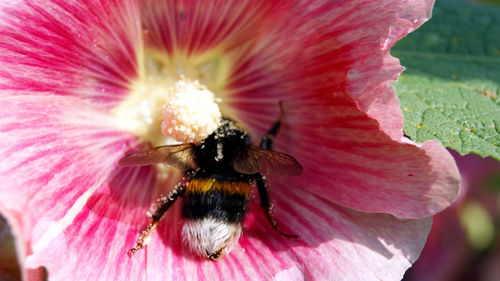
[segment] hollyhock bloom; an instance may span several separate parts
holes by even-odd
[[[432,1],[236,1],[100,0],[78,1],[69,0],[21,1],[1,4],[0,21],[0,210],[16,230],[21,262],[25,268],[46,267],[50,280],[305,280],[397,280],[418,257],[431,225],[431,216],[447,207],[457,194],[459,176],[452,158],[439,142],[413,143],[402,136],[402,116],[394,90],[388,83],[394,81],[402,70],[398,60],[388,54],[393,43],[429,19]],[[215,95],[222,113],[238,121],[257,142],[279,115],[278,103],[282,100],[285,111],[284,122],[273,148],[294,156],[303,166],[304,172],[298,177],[268,176],[269,192],[275,203],[274,213],[284,231],[299,235],[299,240],[284,238],[272,229],[258,205],[258,196],[253,196],[241,237],[230,253],[216,262],[194,256],[182,241],[181,201],[175,203],[152,234],[149,245],[131,257],[126,254],[149,221],[146,213],[151,203],[171,189],[182,176],[178,170],[160,166],[122,168],[116,164],[125,154],[150,144],[159,145],[165,142],[160,123],[168,101],[164,95],[181,79],[196,81]],[[184,132],[183,128],[167,122],[163,131]]]

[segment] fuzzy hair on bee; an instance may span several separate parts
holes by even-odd
[[[290,155],[272,150],[273,139],[278,133],[282,122],[283,110],[280,102],[280,117],[261,140],[260,146],[253,145],[247,132],[238,127],[234,121],[228,118],[222,117],[221,126],[199,144],[194,143],[159,146],[134,152],[119,160],[119,166],[139,166],[163,163],[184,171],[187,177],[187,182],[176,186],[163,200],[151,216],[151,222],[143,232],[135,245],[127,254],[132,255],[144,246],[149,236],[159,223],[161,218],[178,198],[182,198],[182,215],[184,222],[182,232],[183,240],[195,254],[215,261],[228,253],[238,240],[242,232],[241,226],[247,212],[252,185],[257,187],[262,209],[272,228],[284,237],[298,237],[282,232],[279,228],[276,220],[271,212],[272,205],[267,190],[264,175],[299,175],[303,169],[299,162]]]

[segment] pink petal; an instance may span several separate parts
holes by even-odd
[[[170,181],[158,181],[151,167],[146,168],[123,168],[116,172],[112,178],[105,181],[101,187],[93,194],[69,226],[50,241],[36,249],[27,261],[28,266],[45,265],[48,269],[51,280],[143,280],[149,270],[146,265],[144,249],[132,257],[127,256],[127,251],[134,246],[137,237],[149,221],[146,213],[155,197],[159,197],[161,192],[166,192],[165,188],[176,183],[179,173],[173,170],[169,177]]]
[[[403,120],[402,115],[399,109],[399,102],[394,95],[394,88],[387,84],[395,81],[399,75],[404,69],[399,63],[400,62],[389,54],[390,47],[398,40],[417,28],[430,18],[434,0],[426,0],[424,1],[408,1],[393,3],[400,7],[396,14],[386,16],[392,20],[388,26],[383,24],[373,23],[373,26],[379,26],[379,31],[380,41],[373,41],[365,45],[359,45],[358,48],[373,51],[365,56],[357,59],[349,73],[349,91],[361,108],[380,123],[381,129],[394,139],[398,141],[403,125]]]
[[[147,280],[331,280],[399,280],[407,268],[415,261],[423,246],[431,224],[431,219],[413,220],[401,220],[386,214],[367,214],[350,210],[320,199],[304,191],[292,189],[285,191],[278,191],[273,195],[277,204],[274,212],[283,229],[300,236],[298,241],[283,237],[273,230],[256,203],[252,207],[243,231],[243,236],[233,250],[220,261],[214,262],[194,257],[180,240],[179,210],[172,210],[167,220],[162,221],[159,230],[154,236],[147,250]]]
[[[31,242],[30,246],[35,248],[40,239],[50,239],[69,225],[74,217],[93,193],[103,187],[107,181],[117,175],[116,163],[133,144],[134,140],[128,134],[118,130],[116,120],[84,102],[75,98],[52,97],[22,96],[0,99],[0,108],[9,108],[2,111],[0,122],[0,179],[5,183],[0,188],[0,206],[3,212],[18,214],[19,218],[14,222],[22,227],[19,231]]]
[[[428,20],[431,16],[432,9],[434,4],[434,0],[421,0],[417,1],[405,1],[402,5],[401,9],[398,13],[396,23],[391,26],[389,34],[385,43],[385,49],[389,49],[395,42],[408,34],[408,33],[413,31]]]
[[[113,189],[103,189],[102,193],[93,195],[82,211],[65,231],[28,258],[28,266],[47,265],[51,280],[230,280],[267,280],[293,277],[297,280],[399,280],[407,268],[415,261],[423,247],[432,219],[414,220],[403,220],[384,214],[369,214],[353,211],[323,200],[307,192],[296,189],[284,192],[278,190],[272,194],[276,202],[275,215],[285,231],[300,235],[299,241],[281,236],[272,229],[259,207],[254,196],[252,207],[245,224],[243,236],[233,250],[220,261],[212,262],[193,255],[182,241],[181,235],[180,202],[176,203],[165,215],[147,247],[129,258],[126,253],[148,221],[142,208],[148,197],[138,192],[140,186],[148,185],[146,177],[139,177],[121,185],[124,196],[119,199],[113,199]],[[129,195],[135,198],[132,203]]]
[[[78,97],[89,100],[105,107],[111,107],[121,100],[123,95],[128,93],[127,89],[132,79],[138,75],[136,56],[141,45],[141,36],[139,10],[137,1],[76,1],[57,0],[44,2],[20,1],[2,9],[0,17],[0,82],[2,90],[0,96],[25,94],[36,95],[53,94]]]
[[[269,1],[261,0],[229,1],[225,0],[197,1],[190,0],[184,1],[175,1],[154,0],[150,1],[142,1],[142,14],[144,27],[146,31],[145,40],[149,48],[163,51],[172,56],[182,54],[188,57],[201,54],[206,51],[211,51],[216,48],[226,51],[242,45],[247,45],[265,31],[265,26],[276,21],[284,11],[293,5],[292,1]]]
[[[304,174],[294,181],[294,185],[350,208],[370,212],[387,212],[398,216],[413,218],[429,216],[445,208],[457,197],[459,175],[452,158],[439,143],[429,142],[420,147],[402,141],[402,117],[397,99],[388,83],[395,79],[401,68],[398,62],[381,51],[380,38],[384,38],[401,10],[401,5],[394,2],[364,1],[341,5],[329,2],[306,8],[299,5],[291,9],[288,17],[268,31],[252,49],[240,53],[228,86],[231,93],[225,100],[239,119],[252,129],[256,141],[278,117],[278,101],[284,101],[286,118],[282,133],[276,140],[276,149],[294,155],[304,166]]]
[[[296,179],[282,181],[289,183],[291,188],[302,188],[347,207],[369,212],[386,212],[402,217],[424,217],[438,212],[450,204],[457,196],[459,176],[452,157],[438,142],[427,142],[420,147],[410,143],[403,143],[393,140],[380,130],[376,121],[367,116],[357,108],[349,95],[337,93],[329,96],[320,95],[301,98],[286,103],[287,117],[281,134],[276,139],[276,150],[286,152],[294,156],[304,167],[304,173]],[[268,102],[272,105],[254,104],[260,107],[259,111],[251,111],[254,106],[249,102],[239,109],[244,115],[241,119],[249,122],[249,126],[257,129],[255,136],[261,136],[274,120],[264,116],[278,116],[277,104],[280,97],[267,97]]]
[[[0,99],[0,106],[11,110],[2,114],[0,125],[3,158],[0,163],[0,177],[10,185],[0,188],[0,210],[9,216],[19,230],[19,239],[26,242],[26,249],[20,252],[30,256],[25,263],[28,268],[47,267],[51,280],[95,280],[115,275],[117,269],[135,281],[144,269],[140,267],[132,267],[137,264],[126,256],[127,249],[133,247],[136,238],[147,219],[146,212],[154,198],[174,183],[157,181],[153,167],[135,168],[117,168],[117,162],[128,149],[134,149],[133,140],[125,133],[118,131],[116,120],[85,102],[73,98],[24,96]],[[109,267],[110,272],[106,272],[102,262],[110,259],[120,269]],[[166,178],[177,181],[179,173],[175,171],[173,175]],[[31,272],[27,278],[35,276],[37,272]],[[109,248],[117,250],[102,251]]]
[[[140,44],[137,4],[97,1],[90,3],[55,1],[55,5],[26,3],[25,8],[8,10],[7,17],[0,13],[0,22],[13,26],[0,31],[0,80],[3,95],[52,93],[77,96],[79,100],[70,98],[26,97],[0,99],[0,107],[13,110],[2,114],[0,121],[0,154],[8,156],[0,160],[0,178],[12,186],[0,188],[0,209],[11,214],[25,213],[18,223],[27,239],[28,267],[46,265],[52,280],[119,280],[212,279],[284,279],[398,279],[418,256],[430,226],[430,219],[401,220],[386,214],[368,214],[347,209],[334,203],[364,211],[387,212],[403,217],[422,217],[439,211],[455,197],[458,174],[450,157],[438,143],[430,142],[420,147],[399,142],[401,121],[394,94],[386,84],[402,70],[397,62],[379,51],[388,43],[390,28],[406,10],[396,2],[360,1],[346,4],[309,2],[291,5],[287,2],[240,3],[241,10],[224,10],[216,0],[212,4],[144,2],[143,23],[146,27],[148,45],[172,53],[179,47],[189,54],[221,46],[235,62],[227,89],[229,95],[224,103],[240,110],[234,117],[241,117],[259,137],[276,118],[278,100],[284,100],[287,112],[282,136],[277,139],[276,149],[291,153],[304,164],[305,174],[297,179],[272,179],[277,203],[276,214],[286,230],[300,235],[301,241],[291,241],[275,234],[256,206],[248,218],[242,240],[225,259],[216,263],[192,257],[180,238],[179,202],[171,209],[154,235],[149,247],[129,259],[125,254],[149,219],[144,215],[151,201],[178,177],[171,174],[168,185],[155,178],[152,168],[116,169],[116,162],[133,143],[129,136],[117,130],[115,120],[80,99],[86,99],[108,109],[116,105],[137,73],[135,56]],[[393,38],[405,32],[400,23]],[[374,82],[364,82],[366,77],[372,77]],[[189,37],[192,33],[201,34],[198,38]],[[375,118],[390,117],[378,123]],[[36,18],[28,14],[36,11]]]
[[[267,92],[266,96],[279,95],[284,100],[294,91],[306,94],[320,88],[332,91],[348,91],[364,111],[379,121],[383,130],[395,139],[399,139],[402,128],[402,116],[398,108],[394,106],[398,101],[393,95],[393,89],[387,84],[394,81],[403,70],[398,60],[390,56],[385,43],[395,27],[401,31],[391,35],[392,40],[398,39],[421,24],[429,15],[433,2],[405,1],[350,1],[348,2],[305,2],[292,6],[280,7],[283,12],[272,14],[272,20],[259,21],[262,30],[266,31],[258,37],[246,36],[250,39],[256,38],[256,42],[237,45],[228,56],[235,62],[228,83],[230,94],[228,104],[246,102],[248,97],[255,92]],[[388,115],[394,116],[388,119],[381,118]],[[235,40],[228,39],[230,46]],[[387,112],[380,117],[379,112]],[[402,24],[411,21],[407,26]],[[310,81],[313,76],[315,81]]]
[[[235,6],[223,1],[200,2],[196,1],[144,1],[143,6],[143,19],[147,46],[164,52],[172,56],[182,53],[188,57],[210,50],[220,50],[222,58],[226,58],[233,63],[232,75],[226,83],[232,96],[226,97],[225,102],[231,104],[244,98],[238,95],[243,91],[251,93],[265,88],[268,95],[285,95],[291,89],[279,79],[294,80],[303,84],[303,77],[321,76],[321,83],[328,79],[330,84],[349,82],[345,85],[335,85],[335,89],[346,87],[364,111],[377,120],[384,131],[396,140],[400,140],[403,120],[393,88],[387,84],[394,81],[403,70],[398,60],[390,56],[387,46],[422,24],[430,15],[433,1],[370,1],[326,2],[312,1],[301,3],[291,3],[287,1],[239,1]],[[287,74],[288,67],[295,69],[310,68],[311,63],[317,64],[317,69],[311,73]],[[302,85],[301,91],[308,91],[307,87]]]
[[[259,209],[254,207],[245,227],[244,236],[234,250],[222,261],[215,263],[194,258],[180,240],[179,202],[166,216],[147,249],[130,258],[125,255],[148,220],[144,212],[161,189],[147,168],[113,170],[113,165],[121,155],[117,148],[125,149],[122,135],[113,131],[113,120],[93,107],[74,99],[51,97],[20,97],[0,100],[1,107],[13,109],[3,115],[1,131],[11,133],[10,143],[3,137],[8,163],[19,163],[12,148],[17,143],[24,144],[18,148],[32,149],[30,156],[43,153],[44,143],[56,148],[72,145],[63,155],[68,159],[77,160],[82,173],[94,175],[91,179],[103,179],[91,194],[85,193],[78,198],[89,196],[85,201],[70,196],[73,192],[49,193],[63,190],[69,185],[79,194],[94,184],[79,185],[79,171],[70,171],[77,180],[72,184],[61,184],[66,178],[63,170],[46,186],[39,186],[33,194],[22,188],[25,182],[36,182],[43,178],[38,167],[57,167],[61,160],[44,153],[46,158],[31,157],[31,163],[22,174],[20,188],[12,178],[5,182],[12,182],[19,190],[32,196],[26,200],[23,225],[27,237],[31,237],[32,252],[26,263],[30,267],[46,266],[52,280],[67,280],[73,278],[77,280],[143,280],[147,274],[148,279],[183,278],[195,280],[204,276],[218,276],[232,280],[253,276],[263,280],[288,274],[301,274],[306,278],[330,278],[347,280],[362,276],[377,276],[383,279],[398,278],[417,256],[424,242],[429,226],[429,219],[402,221],[389,215],[363,214],[337,206],[296,188],[279,191],[279,181],[271,184],[275,187],[276,215],[286,230],[300,235],[301,241],[289,241],[273,232]],[[52,202],[67,201],[69,206],[84,204],[80,209],[48,208],[43,198]],[[25,144],[27,135],[37,139],[40,145],[36,146]],[[0,168],[10,168],[6,162],[1,162]],[[13,174],[23,172],[18,169],[9,169]],[[33,209],[33,201],[37,202],[40,209]],[[8,205],[2,194],[2,205]],[[44,213],[44,218],[40,220],[39,213]],[[97,158],[101,161],[96,163],[91,160]],[[51,133],[58,136],[51,140]],[[315,263],[320,257],[323,263]],[[9,175],[2,173],[2,179]],[[79,135],[83,130],[85,137]]]
[[[381,130],[383,131],[394,140],[401,140],[403,125],[403,116],[400,107],[399,99],[397,97],[393,86],[387,83],[396,81],[397,77],[404,69],[399,63],[399,61],[388,54],[389,53],[384,51],[383,58],[369,58],[365,60],[360,60],[353,65],[353,69],[348,74],[349,84],[349,90],[354,99],[361,109],[378,122]]]

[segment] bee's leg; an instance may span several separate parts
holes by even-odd
[[[256,177],[256,183],[258,190],[260,198],[261,206],[262,207],[267,218],[274,230],[275,230],[281,235],[290,238],[298,238],[298,236],[285,233],[280,230],[277,224],[277,222],[273,215],[271,211],[272,209],[272,202],[270,201],[265,182],[263,177],[261,174],[257,174]]]
[[[169,208],[175,201],[179,196],[182,196],[185,191],[185,185],[179,184],[176,188],[167,195],[161,198],[161,203],[156,210],[151,216],[152,221],[142,233],[136,243],[135,247],[131,249],[127,252],[129,256],[133,255],[137,251],[143,247],[146,243],[147,239],[151,233],[157,226],[161,218]]]
[[[260,147],[264,149],[268,149],[268,150],[272,149],[272,145],[273,139],[277,134],[279,131],[281,126],[284,113],[282,101],[279,102],[280,110],[280,115],[277,121],[273,123],[273,124],[266,135],[265,135],[261,138]]]

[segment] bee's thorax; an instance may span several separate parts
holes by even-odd
[[[195,153],[195,159],[200,168],[214,172],[232,170],[232,164],[239,152],[245,148],[250,142],[249,138],[246,132],[237,127],[233,121],[228,119],[223,119],[222,124],[216,131],[205,139],[201,144],[197,146]]]

